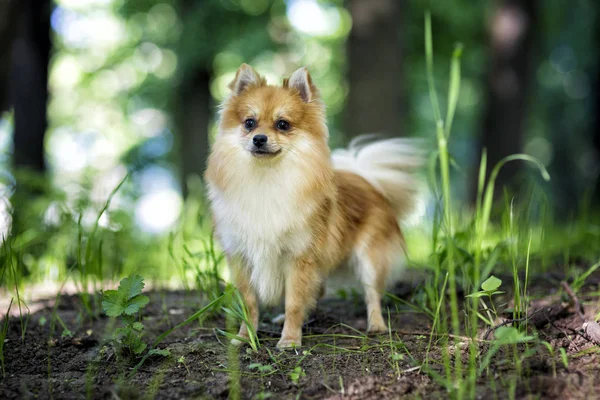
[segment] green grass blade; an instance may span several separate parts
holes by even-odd
[[[461,66],[460,61],[463,47],[461,43],[457,43],[455,47],[451,61],[450,74],[450,80],[448,98],[448,107],[445,122],[445,135],[447,139],[450,135],[450,132],[460,92],[461,76]]]
[[[481,225],[482,223],[481,235],[485,235],[489,221],[492,207],[494,188],[495,190],[495,182],[501,169],[507,162],[520,160],[533,163],[538,168],[543,179],[546,181],[550,181],[550,176],[545,167],[539,160],[531,156],[524,154],[514,154],[516,155],[511,155],[504,158],[496,164],[490,176],[485,192],[482,208],[482,216]]]
[[[435,88],[433,72],[433,49],[432,38],[431,19],[431,15],[428,11],[425,16],[425,41],[426,63],[426,67],[428,80],[429,92],[432,107],[434,111],[434,115],[436,122],[441,121],[441,114],[438,100],[437,95]]]
[[[572,289],[576,292],[585,284],[585,282],[589,276],[599,268],[600,268],[600,262],[594,264],[585,272],[581,275],[574,281],[572,285]]]

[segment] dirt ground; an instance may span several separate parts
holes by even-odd
[[[280,327],[268,322],[279,310],[264,310],[258,332],[262,345],[257,354],[244,347],[238,349],[226,345],[227,341],[214,328],[225,329],[225,320],[221,313],[174,331],[158,347],[170,349],[170,357],[154,356],[148,359],[129,380],[125,379],[137,362],[118,357],[108,341],[116,325],[104,316],[94,319],[85,316],[78,296],[63,296],[55,309],[60,319],[52,330],[53,299],[42,302],[43,308],[30,316],[24,339],[19,318],[10,318],[4,353],[6,375],[0,382],[0,398],[44,398],[67,399],[94,398],[149,398],[170,399],[193,398],[227,398],[238,382],[241,398],[308,399],[351,399],[448,398],[447,391],[433,377],[442,372],[442,366],[431,362],[429,374],[420,366],[426,357],[432,318],[405,305],[387,300],[385,305],[389,310],[392,335],[365,336],[366,321],[364,307],[360,299],[324,299],[305,325],[304,345],[300,350],[280,352],[275,347]],[[600,394],[600,349],[587,338],[575,333],[582,324],[574,312],[566,310],[538,329],[539,337],[553,345],[554,355],[541,345],[529,346],[537,351],[524,361],[517,380],[512,350],[506,349],[498,353],[490,366],[477,381],[477,398],[508,398],[512,384],[517,398],[588,399]],[[198,310],[200,301],[197,292],[150,292],[150,304],[142,312],[148,343]],[[538,294],[530,309],[548,310],[562,301],[558,295],[560,277],[545,275],[532,280],[537,286],[531,291]],[[595,295],[580,295],[587,317],[594,318],[600,310],[599,291],[600,278],[598,274],[589,278],[584,291]],[[395,295],[407,300],[416,295],[416,288],[403,285],[396,288]],[[429,354],[432,360],[441,359],[438,342],[434,337]],[[480,357],[484,357],[491,343],[480,340]],[[567,366],[561,361],[560,348],[569,356]],[[459,346],[465,360],[468,341]],[[66,335],[63,324],[72,334]]]

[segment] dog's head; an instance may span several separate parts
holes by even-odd
[[[231,94],[223,104],[217,142],[224,142],[235,149],[235,153],[242,152],[256,163],[269,163],[290,158],[310,156],[311,153],[322,153],[328,151],[327,144],[328,132],[325,123],[324,107],[318,92],[306,68],[301,68],[294,72],[288,79],[284,79],[282,86],[271,86],[251,67],[243,63],[238,70],[234,79],[230,84]]]

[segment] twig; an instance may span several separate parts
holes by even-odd
[[[528,322],[532,325],[537,329],[544,327],[550,321],[558,320],[568,313],[568,307],[562,303],[559,303],[548,306],[545,306],[538,309],[541,313],[535,313],[538,315],[530,315],[530,319]]]
[[[581,331],[580,336],[581,336],[597,345],[600,345],[600,325],[595,321],[590,321],[586,319],[583,312],[583,308],[578,298],[567,282],[563,281],[562,280],[561,285],[570,298],[582,323]]]
[[[496,330],[501,327],[518,322],[522,322],[527,320],[530,318],[528,317],[523,317],[525,318],[512,319],[508,319],[497,325],[489,327],[483,337],[483,340],[488,340],[489,335]]]
[[[548,321],[551,325],[553,327],[562,333],[565,337],[575,349],[578,353],[580,351],[579,347],[577,345],[571,338],[569,334],[565,331],[566,329],[570,330],[572,335],[576,335],[580,334],[576,331],[570,328],[566,327],[562,327],[557,325],[552,321],[548,320]]]
[[[561,281],[561,285],[570,298],[572,302],[575,307],[577,313],[584,324],[586,321],[585,317],[582,311],[584,309],[583,308],[578,298],[566,281]]]
[[[416,371],[418,371],[423,367],[419,366],[414,366],[416,367],[409,368],[401,371],[401,374],[404,374]]]
[[[496,330],[501,327],[519,322],[527,321],[538,313],[544,309],[542,308],[536,310],[532,313],[526,317],[515,319],[508,319],[496,325],[489,328],[488,329],[485,334],[483,338],[483,340],[488,340],[489,335]]]

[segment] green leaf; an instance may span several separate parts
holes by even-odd
[[[137,312],[148,303],[149,299],[145,296],[141,294],[144,287],[144,282],[142,277],[138,275],[134,275],[123,279],[122,279],[117,290],[108,290],[104,292],[104,296],[102,306],[107,316],[112,317],[117,317],[123,315],[131,315]]]
[[[132,328],[138,332],[143,330],[144,329],[144,325],[140,322],[136,322],[132,324]]]
[[[171,353],[169,349],[153,349],[148,352],[148,355],[159,355],[165,357],[167,357],[171,355]],[[182,360],[183,356],[179,359]],[[184,361],[180,361],[178,362],[182,362]]]
[[[142,308],[149,302],[149,298],[147,296],[143,295],[139,295],[127,301],[127,304],[123,311],[124,314],[128,315],[132,315],[136,313]]]
[[[483,282],[481,286],[484,291],[487,292],[493,292],[495,291],[501,286],[502,282],[501,280],[492,275],[487,280]]]
[[[139,339],[137,339],[135,343],[132,343],[131,350],[132,350],[134,354],[138,355],[140,354],[146,349],[147,345],[147,344],[143,342]]]
[[[559,350],[561,358],[563,365],[567,370],[569,367],[568,357],[566,352],[564,348],[562,346]]]
[[[127,301],[141,294],[143,289],[145,285],[144,280],[141,276],[137,275],[132,275],[134,276],[127,277],[121,280],[118,290]]]
[[[495,332],[495,336],[499,344],[513,344],[526,342],[531,340],[535,338],[532,336],[528,336],[521,332],[515,327],[499,327]]]
[[[500,340],[505,341],[505,340],[511,342],[516,340],[521,335],[517,328],[513,327],[500,327],[496,330],[495,335],[496,339]]]
[[[109,290],[104,292],[102,304],[102,307],[107,316],[112,317],[116,317],[121,316],[125,308],[124,305],[125,301],[119,292],[114,290]]]

